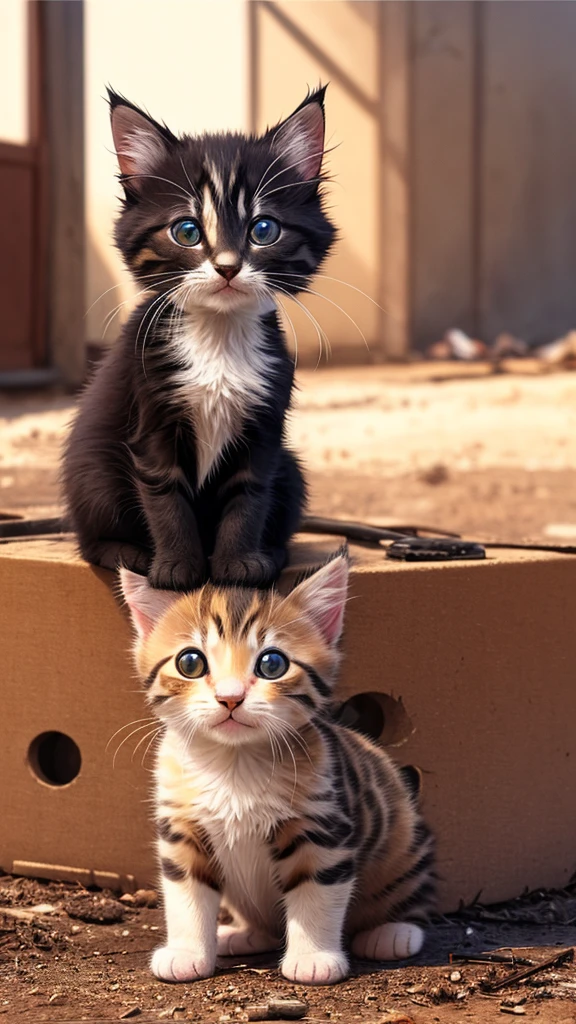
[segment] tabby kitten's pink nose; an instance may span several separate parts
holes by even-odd
[[[225,264],[215,264],[215,269],[217,273],[229,281],[238,274],[241,268],[240,264],[233,265]]]
[[[243,697],[242,699],[236,700],[218,699],[218,703],[226,707],[232,712],[236,707],[240,706],[243,702]]]
[[[238,706],[243,703],[245,696],[245,689],[242,682],[232,677],[218,682],[215,689],[215,697],[218,703],[232,711]]]

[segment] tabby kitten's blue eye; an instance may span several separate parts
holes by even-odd
[[[170,233],[174,241],[178,244],[185,247],[191,247],[195,246],[200,242],[202,237],[200,229],[196,221],[189,219],[176,221],[170,228]]]
[[[255,674],[266,679],[275,680],[280,678],[285,675],[289,668],[290,663],[287,657],[279,650],[271,649],[261,654],[256,663],[255,670]]]
[[[207,660],[202,652],[193,648],[189,648],[182,651],[176,658],[176,666],[180,674],[187,678],[194,679],[199,678],[208,673],[208,667]]]
[[[250,240],[255,244],[259,246],[265,246],[270,245],[277,241],[281,232],[281,226],[277,221],[271,218],[260,218],[252,224],[249,234]]]

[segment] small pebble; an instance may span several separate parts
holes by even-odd
[[[130,933],[128,929],[124,929],[121,933],[122,937],[126,937],[129,936]]]
[[[80,926],[76,924],[71,926],[71,931],[74,935],[81,931],[81,926]]]
[[[67,997],[65,993],[59,993],[57,992],[52,994],[49,998],[49,1004],[58,1006],[63,1005],[67,1002]]]
[[[135,899],[133,894],[128,893],[124,893],[120,898],[120,902],[130,905],[135,903]]]
[[[153,890],[139,889],[133,894],[133,901],[136,906],[141,907],[145,906],[154,909],[158,906],[158,896],[157,892]]]
[[[450,981],[453,982],[458,982],[462,979],[462,975],[460,971],[454,970],[456,971],[451,972],[450,977]]]
[[[121,1020],[132,1018],[137,1016],[141,1014],[141,1008],[138,1006],[134,1006],[124,1012],[120,1017]]]

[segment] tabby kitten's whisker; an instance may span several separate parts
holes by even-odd
[[[120,751],[125,744],[134,736],[138,733],[142,731],[143,728],[150,728],[141,726],[130,733],[125,737],[122,740],[117,747],[114,753],[112,760],[112,768],[114,771],[116,764],[116,760]]]
[[[117,735],[119,735],[122,731],[140,723],[145,723],[141,726],[154,724],[155,719],[152,717],[135,720],[125,724],[115,731],[109,739],[106,745],[105,750],[106,754],[108,752],[110,745]],[[141,693],[141,687],[139,687],[137,691],[131,691]]]

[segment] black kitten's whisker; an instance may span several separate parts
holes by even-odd
[[[291,188],[300,187],[318,182],[318,183],[326,180],[325,176],[318,176],[318,177],[305,180],[288,183],[277,187],[262,194],[258,197],[260,202],[264,202],[268,197],[280,191]]]
[[[319,343],[319,359],[317,365],[318,366],[324,353],[324,343],[326,346],[326,358],[328,359],[331,355],[331,345],[328,336],[315,317],[307,307],[294,295],[286,290],[276,283],[272,282],[272,288],[281,292],[298,305],[303,311],[312,323],[316,331]],[[271,279],[273,275],[269,275]]]
[[[283,168],[265,182],[265,187],[269,186],[276,178],[287,172],[300,166],[301,162],[299,161]],[[308,155],[309,158],[321,157],[333,151],[336,147],[326,148]],[[258,198],[262,198],[260,185],[262,184],[262,178],[253,197],[253,203]],[[296,184],[306,184],[311,181],[322,180],[324,178],[316,178],[298,182]],[[282,157],[277,157],[268,168],[269,169]],[[264,198],[269,193],[265,193]]]
[[[183,171],[194,196],[200,201],[200,197],[198,191],[192,182],[186,170],[182,156],[180,156],[180,162]]]
[[[142,289],[121,302],[110,312],[106,315],[103,327],[103,337],[104,337],[113,320],[124,306],[128,305],[136,301],[138,297],[142,296],[149,291],[153,291],[153,285],[147,285]],[[177,280],[181,275],[181,271],[178,275],[173,275],[161,283],[166,284],[173,280]]]
[[[306,293],[323,299],[339,310],[355,326],[363,340],[368,351],[370,352],[370,347],[364,333],[353,317],[350,316],[338,303],[321,293],[307,287],[300,289]]]
[[[145,362],[145,353],[146,341],[153,326],[157,324],[164,311],[169,307],[172,302],[173,298],[182,286],[180,284],[170,289],[168,293],[164,293],[161,297],[165,300],[154,313],[150,320],[145,332],[142,344],[141,353],[141,360],[144,376],[147,377]]]
[[[354,285],[342,279],[338,279],[332,276],[317,271],[314,276],[317,278],[321,278],[344,285],[354,290],[365,297],[382,311],[388,315],[391,315],[388,310],[375,300],[366,292]],[[280,272],[275,272],[275,276],[284,277],[299,278],[303,279],[307,276],[303,274]]]
[[[287,311],[285,306],[278,297],[277,301],[280,302],[279,303],[284,315],[288,322],[291,329],[295,347],[294,368],[297,369],[298,357],[298,342],[297,335],[295,330],[294,325]]]
[[[125,176],[128,181],[135,178],[150,178],[165,182],[181,190],[182,193],[190,200],[194,201],[195,197],[182,186],[172,180],[152,174],[134,173]]]

